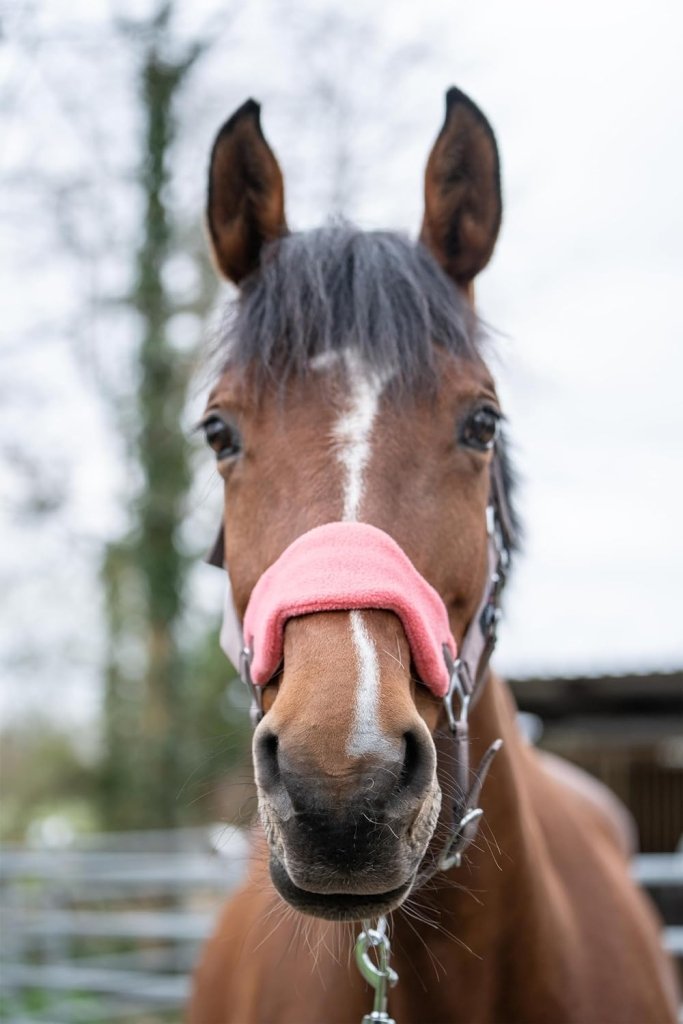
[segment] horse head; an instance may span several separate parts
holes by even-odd
[[[224,546],[234,606],[253,650],[252,668],[262,710],[252,743],[260,814],[267,835],[273,884],[288,903],[303,912],[339,920],[366,918],[399,907],[412,888],[435,837],[442,801],[436,738],[444,725],[443,698],[451,664],[479,610],[490,573],[490,522],[493,459],[500,458],[500,409],[493,380],[480,353],[472,297],[473,280],[491,257],[501,218],[498,156],[492,129],[479,109],[455,88],[447,96],[446,119],[426,165],[424,221],[418,243],[388,232],[363,233],[343,224],[299,234],[287,230],[282,172],[261,130],[258,105],[249,100],[220,130],[210,159],[208,224],[216,265],[240,290],[220,372],[202,421],[225,487]]]

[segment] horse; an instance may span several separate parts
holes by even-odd
[[[210,159],[207,218],[212,254],[219,272],[239,288],[202,426],[224,484],[224,515],[214,560],[229,573],[222,642],[252,693],[253,755],[259,812],[245,881],[227,903],[196,967],[188,1014],[191,1024],[346,1024],[357,1020],[494,1024],[662,1024],[676,1021],[676,988],[653,908],[631,880],[622,811],[600,786],[540,755],[521,735],[510,690],[490,666],[502,591],[517,546],[518,528],[503,412],[484,355],[484,332],[474,308],[474,280],[492,256],[502,217],[499,155],[492,125],[469,97],[454,87],[447,92],[445,121],[426,163],[423,225],[417,243],[394,232],[362,232],[344,221],[299,234],[286,227],[283,174],[262,130],[259,105],[250,99],[220,128]]]

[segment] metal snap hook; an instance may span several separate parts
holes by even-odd
[[[375,1022],[385,1024],[396,1024],[387,1012],[387,985],[392,987],[398,982],[398,974],[389,966],[390,950],[390,943],[386,933],[386,920],[383,916],[378,922],[376,928],[371,928],[369,922],[363,922],[363,930],[358,937],[354,950],[357,965],[361,974],[375,990],[373,1011],[362,1018],[361,1024],[371,1024]],[[369,955],[370,948],[376,950],[377,964],[373,961]]]

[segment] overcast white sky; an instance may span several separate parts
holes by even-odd
[[[427,153],[442,121],[444,89],[455,83],[473,96],[494,124],[502,156],[505,212],[499,247],[478,288],[479,310],[498,333],[495,362],[521,475],[520,501],[527,538],[508,596],[497,666],[514,675],[646,670],[683,666],[681,508],[683,504],[683,344],[683,135],[681,126],[683,7],[672,1],[557,4],[531,0],[439,3],[317,4],[270,4],[257,0],[243,10],[230,44],[216,46],[194,79],[182,110],[193,142],[180,149],[178,185],[185,209],[201,216],[207,149],[219,122],[250,94],[263,101],[263,124],[286,172],[290,223],[299,228],[317,224],[328,205],[330,152],[340,134],[352,164],[348,214],[365,227],[395,227],[415,233],[421,217],[421,179]],[[20,209],[5,190],[2,270],[4,317],[0,378],[4,439],[33,431],[34,449],[55,488],[67,491],[58,526],[17,526],[18,469],[1,468],[7,521],[2,526],[0,653],[5,656],[3,713],[60,698],[60,712],[85,719],[97,707],[101,632],[96,570],[98,544],[122,526],[116,499],[123,486],[114,438],[83,366],[83,350],[70,343],[63,326],[80,299],[72,267],[45,251],[37,266],[28,241],[46,230],[24,192]],[[101,156],[88,149],[61,97],[77,93],[89,140],[100,130],[106,171],[98,178],[103,210],[124,234],[136,211],[113,183],[116,169],[134,155],[126,68],[102,42],[108,5],[84,0],[41,8],[15,4],[20,15],[0,57],[0,85],[15,100],[0,151],[0,172],[14,176],[43,161],[82,171]],[[303,114],[301,92],[313,74],[349,82],[348,97],[334,124],[322,119],[314,100]],[[180,5],[185,32],[215,19],[225,33],[227,4],[195,0]],[[31,32],[46,40],[82,36],[81,65],[73,64],[73,49],[29,51]],[[93,337],[98,363],[122,381],[114,337]],[[220,580],[202,566],[195,581],[205,606],[220,605]],[[213,521],[218,495],[207,465],[200,485],[203,521]],[[431,44],[430,54],[392,68],[391,53],[412,43]],[[375,28],[346,42],[338,30],[357,15]],[[295,48],[294,36],[309,24],[315,37],[304,62]],[[130,156],[106,149],[110,139],[129,138]],[[145,4],[127,3],[126,12],[145,11]]]

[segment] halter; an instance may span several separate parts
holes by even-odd
[[[439,871],[460,865],[463,853],[476,836],[483,812],[478,806],[482,786],[491,764],[502,743],[500,739],[494,741],[484,754],[471,782],[469,739],[469,713],[479,698],[488,677],[487,667],[496,643],[501,594],[507,577],[511,552],[515,539],[514,526],[505,492],[500,455],[494,449],[490,477],[490,496],[486,511],[487,533],[487,580],[480,603],[465,633],[458,653],[451,637],[442,644],[442,655],[448,681],[443,703],[454,747],[452,760],[456,795],[453,806],[449,838],[439,856],[419,874],[416,881],[419,885]],[[244,643],[241,624],[228,586],[220,643],[229,658],[239,669],[240,676],[251,695],[251,716],[254,727],[263,716],[262,687],[276,671],[277,663],[265,675],[263,658],[258,665],[258,686],[252,675],[253,647]],[[349,609],[349,604],[339,600],[333,604],[328,601],[301,603],[292,614],[301,614],[325,608]],[[208,562],[224,568],[224,540],[222,526]],[[402,568],[409,578],[417,576],[426,590],[436,594],[401,551],[405,564]],[[361,599],[351,607],[392,607],[391,600]],[[272,601],[273,592],[268,590],[268,569],[256,584],[263,605],[263,594]],[[298,540],[284,553],[294,567]],[[341,526],[374,529],[363,524],[337,524]],[[249,626],[251,598],[244,621]],[[387,543],[399,548],[386,534]],[[438,693],[438,683],[429,687]]]
[[[458,650],[449,632],[440,649],[447,675],[447,689],[442,699],[454,749],[452,759],[456,795],[451,810],[452,816],[448,838],[442,850],[417,874],[413,888],[417,888],[439,872],[460,866],[464,852],[476,837],[483,813],[478,805],[482,787],[494,757],[503,744],[499,738],[488,747],[474,773],[470,771],[469,713],[482,693],[488,675],[488,664],[496,643],[501,594],[508,574],[511,551],[515,542],[515,530],[505,491],[500,454],[494,449],[490,475],[490,494],[486,512],[487,538],[487,578],[482,597]],[[252,697],[251,716],[255,727],[263,716],[262,687],[272,676],[278,664],[270,665],[271,672],[264,674],[262,658],[258,663],[258,685],[252,676],[254,652],[251,642],[244,644],[241,625],[228,587],[220,644],[232,662],[238,665],[240,676]],[[366,924],[357,944],[357,958],[363,974],[376,988],[377,1000],[373,1014],[363,1019],[391,1022],[386,1012],[386,983],[394,984],[396,979],[388,964],[389,945],[381,918],[376,930]],[[224,568],[224,540],[222,526],[208,562]],[[367,958],[367,950],[375,946],[386,959],[377,970]],[[350,607],[381,607],[396,611],[406,625],[405,617],[390,602],[366,604],[361,602]],[[409,581],[416,575],[429,590],[434,591],[401,552],[410,569],[406,568]],[[296,564],[296,541],[283,553]],[[268,569],[255,586],[267,591]],[[253,594],[245,615],[245,626],[249,625]],[[335,606],[340,610],[349,610],[349,602]],[[314,604],[307,612],[324,609]],[[320,602],[327,611],[333,606]],[[364,524],[336,524],[360,527]],[[439,692],[433,682],[430,689]],[[384,533],[394,547],[399,547]]]

